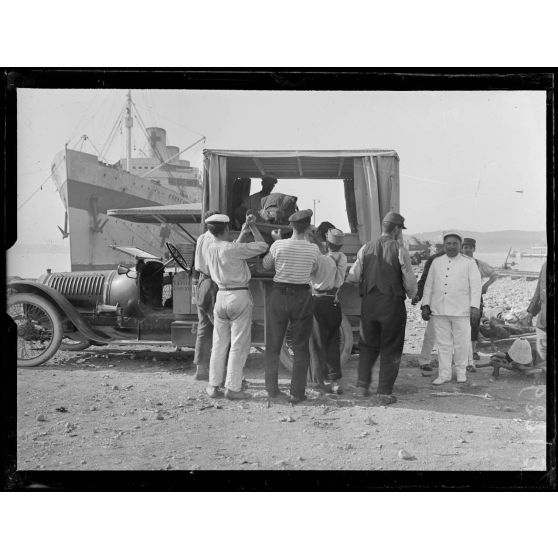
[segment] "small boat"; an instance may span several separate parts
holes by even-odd
[[[530,251],[520,252],[520,258],[547,258],[547,245],[540,245],[531,247]]]

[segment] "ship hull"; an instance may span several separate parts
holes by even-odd
[[[184,244],[187,240],[184,234],[175,231],[166,225],[154,225],[128,222],[107,216],[107,210],[114,209],[166,205],[181,203],[195,203],[201,201],[201,188],[189,188],[184,195],[152,181],[100,163],[95,155],[69,150],[57,154],[53,164],[53,177],[59,194],[67,210],[71,267],[72,271],[111,269],[120,263],[131,264],[130,257],[111,248],[112,245],[134,246],[166,260],[168,256],[165,243]],[[186,229],[196,238],[200,232],[200,225],[186,225]]]

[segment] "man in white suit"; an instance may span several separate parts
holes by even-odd
[[[456,369],[457,383],[467,382],[466,371],[471,330],[471,321],[477,320],[480,310],[481,288],[481,275],[474,260],[460,253],[462,241],[461,235],[453,231],[444,233],[444,246],[445,254],[433,261],[426,280],[422,302],[422,316],[425,321],[432,319],[438,347],[439,364],[438,375],[432,384],[439,385],[452,380],[452,355]]]

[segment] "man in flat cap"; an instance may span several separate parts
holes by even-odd
[[[439,368],[438,375],[432,384],[439,385],[452,380],[452,355],[456,369],[457,383],[467,382],[466,371],[471,332],[471,323],[477,319],[480,312],[481,282],[480,273],[475,261],[461,253],[462,237],[458,232],[450,231],[444,234],[444,255],[433,261],[425,284],[422,302],[422,316],[425,321],[433,320],[435,336],[438,347]]]
[[[339,382],[342,377],[340,355],[340,328],[342,321],[342,312],[338,297],[338,291],[344,281],[347,267],[347,256],[340,251],[344,240],[344,233],[336,228],[330,228],[326,234],[327,254],[319,256],[317,268],[311,278],[315,323],[310,341],[312,374],[315,380],[329,392],[341,394],[342,390]]]
[[[320,251],[317,245],[308,241],[305,236],[311,224],[312,210],[302,210],[291,215],[289,220],[293,229],[292,237],[288,239],[280,239],[280,231],[273,231],[274,242],[263,261],[263,267],[267,269],[275,268],[275,272],[268,309],[271,318],[268,323],[265,362],[265,383],[268,397],[273,398],[281,396],[278,384],[279,357],[286,331],[290,323],[292,333],[293,367],[290,391],[290,401],[294,404],[306,400],[305,391],[310,358],[309,349],[309,338],[311,333],[313,320],[313,302],[310,289],[311,274],[316,270]]]
[[[207,249],[207,263],[211,277],[218,287],[214,310],[213,348],[210,356],[209,381],[206,391],[210,397],[220,396],[219,388],[225,379],[225,397],[233,400],[245,398],[249,395],[242,391],[242,379],[244,366],[250,349],[251,339],[253,301],[248,286],[251,276],[246,260],[267,252],[268,246],[255,226],[255,216],[248,216],[237,240],[233,242],[228,242],[229,220],[228,215],[216,214],[204,220],[214,239]],[[245,242],[251,232],[256,242]]]
[[[249,196],[246,209],[256,211],[258,214],[263,207],[263,199],[269,195],[273,190],[278,180],[275,176],[269,175],[265,175],[262,177],[261,184],[262,188],[260,192],[257,192]]]
[[[209,364],[212,346],[213,326],[213,311],[217,289],[216,285],[211,279],[205,253],[207,247],[213,240],[213,235],[207,230],[196,239],[193,268],[193,292],[198,314],[198,323],[194,357],[194,363],[196,367],[196,373],[193,379],[205,381],[209,380]],[[204,220],[216,214],[216,211],[207,211],[204,216]]]
[[[382,404],[396,403],[396,397],[391,393],[398,374],[403,349],[406,319],[405,297],[413,298],[417,291],[417,281],[413,272],[409,254],[401,242],[402,229],[405,229],[404,219],[399,213],[389,212],[383,219],[381,236],[376,240],[367,243],[359,250],[356,261],[349,272],[348,281],[359,284],[362,299],[361,312],[360,351],[357,385],[360,397],[370,396],[369,388],[374,364],[380,356],[380,367],[377,396]]]
[[[481,286],[481,296],[478,320],[471,321],[471,344],[468,355],[468,359],[467,372],[476,372],[476,368],[474,364],[474,360],[479,360],[479,356],[476,350],[479,334],[479,329],[483,312],[483,300],[482,295],[486,294],[488,289],[498,278],[495,269],[485,262],[474,257],[474,253],[476,249],[476,240],[466,236],[463,240],[462,253],[475,261],[481,276],[481,281],[486,278],[488,280]]]

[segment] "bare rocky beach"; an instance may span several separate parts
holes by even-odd
[[[205,383],[194,381],[193,351],[179,351],[167,347],[129,346],[94,347],[80,353],[61,352],[44,366],[18,369],[17,470],[225,470],[230,469],[393,470],[543,470],[545,466],[546,387],[543,381],[515,372],[505,372],[498,381],[493,381],[490,368],[479,368],[466,385],[448,384],[434,389],[429,378],[422,377],[416,365],[424,328],[419,309],[408,304],[407,340],[402,365],[394,390],[399,402],[386,408],[354,397],[358,354],[353,354],[344,369],[344,395],[326,395],[309,388],[309,401],[296,406],[269,402],[265,396],[263,377],[263,355],[254,349],[245,368],[252,399],[244,402],[208,399],[204,392]],[[525,310],[537,283],[505,278],[496,282],[485,298],[486,306],[504,305]],[[285,390],[290,380],[287,371],[282,371],[280,382]],[[481,363],[488,361],[488,355],[481,353]]]

